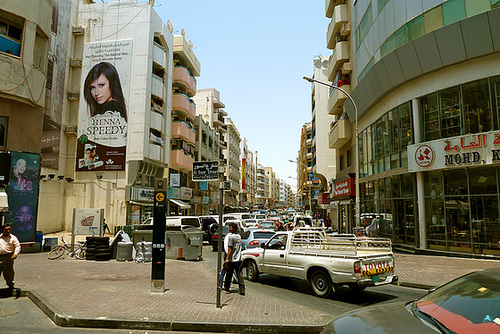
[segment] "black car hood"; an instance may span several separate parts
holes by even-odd
[[[428,333],[435,333],[437,332],[407,310],[404,303],[389,303],[374,307],[352,312],[338,318],[329,324],[325,329],[324,333],[334,333],[338,334],[345,333],[371,333],[384,334],[417,333],[421,334]],[[334,331],[327,331],[334,328]]]

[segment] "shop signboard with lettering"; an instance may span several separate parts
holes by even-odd
[[[500,163],[500,131],[492,131],[480,134],[459,136],[436,140],[408,146],[408,171],[415,172],[448,168],[465,167],[496,164]]]

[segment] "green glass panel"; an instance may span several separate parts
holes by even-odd
[[[396,43],[396,47],[399,47],[407,43],[408,41],[408,25],[406,24],[396,31],[395,35]]]
[[[443,27],[443,10],[441,6],[439,6],[425,13],[424,14],[424,21],[425,33],[428,33]]]
[[[395,34],[393,34],[385,41],[381,47],[381,57],[383,57],[390,53],[391,52],[396,48],[396,45]]]
[[[464,0],[451,0],[442,4],[443,10],[443,22],[445,26],[453,23],[457,22],[466,18],[465,4]]]
[[[499,8],[500,6],[500,0],[491,0],[491,6],[492,10],[494,8]]]
[[[413,40],[421,36],[425,33],[424,21],[424,17],[422,14],[408,23],[409,37],[409,41]]]
[[[379,14],[380,12],[388,2],[390,0],[378,0],[378,10]]]
[[[490,0],[466,0],[465,3],[466,13],[467,17],[468,17],[482,13],[488,11],[491,7]]]

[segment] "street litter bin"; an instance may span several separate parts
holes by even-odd
[[[166,258],[171,259],[200,260],[202,255],[203,236],[203,232],[200,228],[181,226],[167,226],[166,233]]]
[[[133,258],[133,242],[129,242],[121,241],[117,243],[116,260],[119,261],[131,261]]]

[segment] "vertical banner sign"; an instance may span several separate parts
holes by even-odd
[[[20,242],[35,242],[37,212],[38,206],[39,184],[40,162],[41,159],[39,154],[26,153],[20,152],[12,152],[11,155],[10,177],[9,184],[7,188],[9,211],[5,216],[5,222],[12,224],[12,233],[17,236]]]
[[[164,292],[165,266],[165,262],[166,252],[165,243],[166,208],[167,198],[166,194],[167,190],[167,179],[155,179],[154,206],[153,218],[152,259],[152,292]]]
[[[245,190],[246,188],[246,180],[247,176],[246,169],[246,158],[243,158],[242,161],[242,189]]]
[[[132,50],[132,40],[119,40],[110,42],[88,43],[84,45],[84,53],[82,63],[82,80],[80,96],[78,133],[76,171],[124,171],[128,128],[128,117],[131,74]]]

